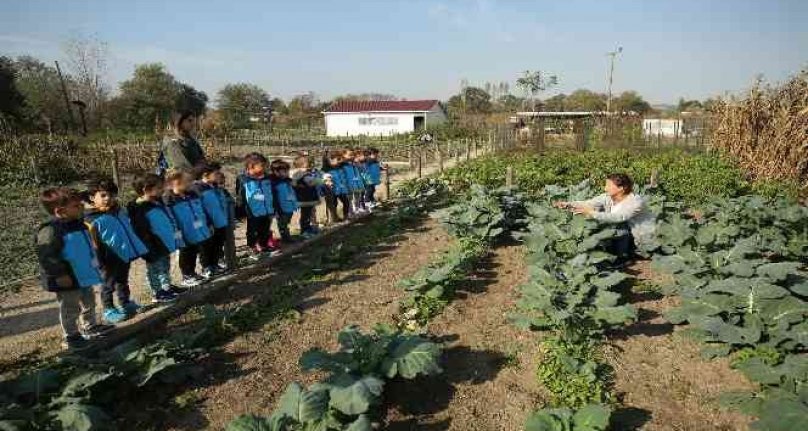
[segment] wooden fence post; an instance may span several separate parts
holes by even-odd
[[[112,148],[111,151],[112,175],[114,183],[120,188],[122,186],[120,182],[119,165],[118,156],[116,148]]]
[[[419,147],[417,153],[417,174],[419,179],[422,178],[422,164],[423,156],[422,158],[423,151],[423,147]]]
[[[384,177],[384,180],[385,200],[390,200],[391,179],[391,175],[389,165],[388,168],[383,172],[385,173]]]
[[[506,168],[506,177],[505,179],[506,187],[510,188],[513,187],[513,183],[514,177],[513,167],[509,164]]]
[[[236,270],[237,262],[235,240],[235,209],[232,201],[228,206],[228,214],[230,222],[227,226],[224,247],[224,255],[225,263],[229,271]]]
[[[444,168],[443,155],[441,150],[440,145],[437,141],[435,144],[436,155],[440,174],[444,172]]]

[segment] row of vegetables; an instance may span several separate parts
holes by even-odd
[[[658,233],[659,247],[653,258],[653,270],[670,276],[664,292],[681,296],[681,304],[664,315],[673,324],[689,323],[688,331],[704,343],[702,353],[706,358],[730,356],[732,365],[761,388],[754,393],[727,393],[722,396],[722,403],[758,418],[751,426],[755,430],[785,431],[808,428],[808,274],[804,265],[808,260],[808,208],[783,200],[768,200],[755,195],[717,200],[693,212],[671,211],[671,204],[656,207],[662,219]]]

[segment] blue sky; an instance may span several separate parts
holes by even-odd
[[[62,43],[73,33],[93,34],[107,42],[110,56],[108,78],[113,88],[130,75],[136,63],[163,62],[176,77],[215,96],[215,92],[227,82],[252,82],[283,98],[311,90],[325,98],[344,93],[383,92],[409,98],[445,98],[458,91],[462,78],[481,86],[486,81],[514,81],[520,71],[540,69],[560,76],[559,92],[583,87],[604,92],[607,63],[606,53],[619,45],[625,49],[616,66],[614,90],[635,89],[653,103],[673,103],[680,97],[699,98],[744,90],[758,73],[776,82],[808,65],[808,0],[682,0],[678,1],[514,0],[386,0],[210,1],[94,0],[7,0],[0,2],[0,55],[30,54],[49,62],[62,59]]]

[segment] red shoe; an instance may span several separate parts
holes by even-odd
[[[281,248],[281,242],[277,239],[273,238],[270,238],[267,243],[267,248],[271,250],[277,250]]]

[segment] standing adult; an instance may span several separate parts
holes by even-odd
[[[162,146],[162,152],[164,159],[166,169],[191,171],[190,170],[206,161],[204,151],[195,137],[197,129],[197,117],[190,111],[182,111],[174,114],[172,120],[173,129],[171,134],[165,137]]]

